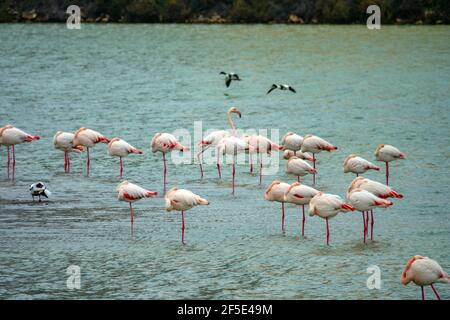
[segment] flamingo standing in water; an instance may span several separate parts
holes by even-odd
[[[157,192],[147,190],[135,184],[129,182],[125,180],[116,187],[116,191],[118,192],[118,201],[124,201],[129,203],[130,211],[130,221],[133,225],[134,218],[133,212],[132,203],[139,200],[143,198],[152,198],[156,196]]]
[[[284,150],[300,151],[303,141],[304,138],[301,136],[292,132],[288,132],[283,138],[282,141],[282,145]]]
[[[201,140],[198,144],[201,145],[201,150],[197,153],[197,157],[199,164],[200,168],[201,178],[203,178],[203,171],[201,155],[211,146],[216,146],[224,137],[232,135],[236,136],[236,131],[231,115],[233,113],[237,114],[241,119],[241,113],[237,107],[231,107],[227,112],[226,117],[232,131],[231,133],[225,130],[220,130],[214,131],[209,134]],[[220,174],[220,170],[218,170],[219,175],[219,179],[221,178]]]
[[[162,153],[164,166],[163,172],[164,180],[164,195],[166,192],[166,161],[165,154],[174,150],[177,150],[182,152],[190,150],[189,148],[181,144],[172,134],[166,133],[156,133],[152,139],[151,144],[151,149],[153,153],[160,152]]]
[[[79,145],[85,147],[87,152],[86,165],[86,169],[87,175],[89,175],[90,169],[90,148],[95,146],[98,143],[109,143],[110,141],[109,139],[98,132],[88,128],[82,127],[75,132],[75,136],[73,140],[73,145],[75,146]]]
[[[181,226],[182,234],[182,243],[185,244],[184,239],[185,226],[184,217],[184,211],[188,210],[197,205],[209,205],[209,202],[205,199],[199,196],[188,190],[184,189],[179,189],[175,187],[170,189],[165,196],[166,208],[169,212],[173,210],[181,211],[182,217],[182,228]]]
[[[314,176],[317,172],[317,170],[309,165],[307,162],[301,159],[294,156],[288,160],[288,161],[286,165],[286,173],[291,174],[297,176],[298,183],[300,180],[300,176],[304,176],[308,174],[313,174]]]
[[[120,177],[122,177],[123,169],[122,157],[127,157],[130,153],[135,154],[141,154],[144,152],[143,151],[134,147],[125,141],[117,137],[112,139],[111,140],[108,145],[108,151],[109,155],[114,156],[118,156],[120,159]]]
[[[351,172],[356,174],[356,176],[359,176],[359,174],[362,174],[369,170],[374,170],[379,171],[380,169],[379,167],[368,161],[354,154],[350,154],[350,155],[346,157],[343,164],[344,172],[345,173]]]
[[[389,185],[389,162],[400,159],[406,159],[406,155],[400,151],[400,150],[395,147],[391,145],[389,145],[379,144],[375,152],[375,156],[377,161],[380,161],[385,162],[386,168],[386,185]]]
[[[312,198],[319,193],[319,191],[311,187],[301,184],[298,182],[294,182],[288,189],[285,194],[285,201],[289,203],[293,203],[293,204],[302,206],[302,227],[301,229],[302,237],[304,237],[304,228],[306,219],[305,216],[305,205],[309,204]]]
[[[347,190],[347,195],[354,190],[359,188],[367,191],[382,199],[393,198],[403,198],[403,195],[394,190],[390,187],[381,183],[359,176],[352,181]],[[374,210],[370,209],[371,217],[371,240],[373,240],[374,218],[373,211]],[[363,216],[363,221],[365,225],[365,229],[368,227],[366,221],[368,219],[364,219],[364,213]]]
[[[269,201],[274,201],[279,202],[281,203],[282,213],[282,220],[281,227],[283,233],[285,230],[285,215],[284,204],[286,201],[285,196],[284,196],[290,186],[289,184],[276,180],[275,179],[268,187],[264,195],[265,199]]]
[[[263,136],[259,135],[244,135],[243,140],[252,148],[253,152],[257,154],[259,161],[259,184],[262,185],[262,166],[263,168],[262,158],[263,154],[271,155],[272,150],[278,150],[278,151],[283,149],[283,147],[279,145],[267,138]],[[249,151],[250,159],[252,152]]]
[[[313,160],[312,154],[311,154],[307,152],[304,153],[300,151],[301,150],[296,151],[285,149],[283,155],[283,159],[288,160],[292,157],[294,157],[294,156],[303,160],[309,161],[312,162]]]
[[[11,156],[10,151],[10,146],[12,151],[12,178],[14,181],[15,175],[15,145],[40,139],[40,137],[29,134],[11,125],[6,125],[0,129],[0,143],[6,146],[8,151],[8,158],[7,162],[8,168],[8,179],[10,175]]]
[[[366,238],[368,233],[369,211],[376,207],[388,207],[393,205],[393,203],[387,200],[380,198],[368,191],[358,188],[351,191],[347,196],[350,206],[351,204],[354,208],[362,213],[363,220],[364,226],[364,243],[366,243]],[[372,240],[373,238],[373,232],[372,234]],[[364,216],[366,212],[366,217]],[[373,231],[373,225],[372,228]]]
[[[320,152],[322,151],[326,151],[330,152],[338,149],[338,148],[327,141],[319,137],[312,135],[309,134],[304,137],[301,149],[302,152],[309,152],[313,154],[313,164],[314,170],[316,167],[315,154]],[[315,176],[316,174],[314,172],[313,177],[313,183],[315,186]]]
[[[438,300],[442,300],[435,288],[433,284],[438,282],[445,283],[450,283],[450,277],[435,260],[425,257],[418,255],[416,255],[410,258],[401,276],[401,283],[406,286],[409,282],[413,282],[417,285],[421,287],[422,299],[425,301],[424,286],[430,285],[432,289]]]
[[[53,141],[55,149],[63,150],[64,154],[64,173],[70,173],[70,160],[69,153],[73,152],[82,153],[84,149],[83,146],[79,145],[74,146],[73,141],[75,134],[68,132],[57,131],[54,136]]]
[[[336,195],[319,192],[310,201],[309,211],[309,215],[312,216],[316,215],[326,220],[326,231],[327,229],[326,238],[326,242],[329,246],[329,240],[330,236],[328,220],[336,216],[339,212],[354,211],[355,209],[349,204],[344,202],[340,197]]]
[[[232,136],[227,136],[221,140],[217,146],[217,165],[219,173],[219,176],[221,176],[220,169],[220,156],[223,155],[228,154],[233,156],[232,171],[232,194],[235,195],[235,167],[236,157],[239,153],[243,153],[247,151],[253,152],[252,147],[248,145],[245,141],[239,138]]]

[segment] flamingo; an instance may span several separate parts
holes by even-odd
[[[304,138],[301,149],[302,152],[311,152],[313,155],[313,164],[314,170],[316,167],[315,154],[320,152],[322,151],[326,151],[331,152],[338,149],[338,148],[327,141],[319,137],[313,135],[307,134],[309,135],[304,136]],[[315,186],[315,172],[313,175],[313,183]]]
[[[438,300],[442,300],[435,288],[433,284],[438,282],[445,283],[450,283],[450,277],[435,260],[425,257],[418,255],[416,255],[410,258],[401,276],[401,283],[406,286],[409,282],[413,281],[416,285],[421,286],[422,300],[425,300],[424,290],[424,286],[430,285],[432,289]]]
[[[309,204],[311,199],[320,192],[319,191],[311,187],[301,184],[298,182],[294,182],[288,189],[285,194],[285,201],[289,203],[293,203],[293,204],[302,206],[302,237],[304,237],[305,215],[305,205]]]
[[[282,143],[284,150],[288,150],[297,151],[301,150],[301,146],[303,142],[303,137],[299,135],[292,132],[287,132],[284,136],[282,140]]]
[[[329,240],[330,236],[328,220],[336,216],[340,212],[354,211],[355,209],[349,204],[343,201],[340,197],[336,195],[319,192],[310,201],[309,211],[309,215],[312,216],[316,215],[326,220],[326,227],[327,231],[326,236],[326,242],[329,246]]]
[[[237,114],[241,119],[241,113],[237,107],[231,107],[226,114],[228,122],[232,131],[232,134],[228,131],[224,130],[220,130],[214,131],[209,134],[201,140],[198,144],[202,146],[202,150],[197,153],[197,157],[199,164],[200,168],[201,178],[203,178],[203,170],[201,156],[208,148],[212,146],[216,146],[224,137],[232,135],[236,136],[236,131],[231,115],[233,113]],[[221,178],[220,174],[220,170],[218,170],[219,174],[219,179]]]
[[[182,231],[182,243],[185,244],[184,239],[185,226],[184,217],[184,211],[186,211],[197,205],[209,205],[209,202],[205,199],[199,196],[188,190],[184,189],[179,189],[174,187],[169,190],[165,196],[166,210],[170,212],[172,210],[181,211],[182,217],[182,225],[181,229]]]
[[[377,146],[375,153],[376,160],[379,161],[385,162],[386,168],[386,185],[389,185],[389,162],[399,159],[406,159],[406,155],[400,151],[400,150],[395,147],[391,145],[387,145],[381,144]]]
[[[217,146],[217,163],[219,174],[221,177],[220,170],[220,155],[228,154],[233,156],[232,171],[232,194],[235,195],[235,166],[236,158],[237,154],[247,152],[245,151],[253,152],[252,147],[248,145],[245,141],[239,138],[232,136],[227,136],[221,140]]]
[[[284,204],[286,200],[284,196],[290,186],[289,184],[276,180],[270,184],[265,192],[264,196],[266,200],[279,202],[281,203],[282,213],[282,220],[281,227],[283,233],[285,230],[285,215]]]
[[[362,213],[363,220],[364,226],[364,243],[366,243],[366,238],[368,231],[368,225],[369,215],[368,217],[369,210],[371,210],[375,207],[388,207],[393,205],[393,203],[387,200],[380,198],[368,191],[358,188],[351,191],[347,196],[350,206],[351,204],[354,208]],[[363,216],[366,211],[366,218]],[[371,238],[373,241],[373,232]],[[372,215],[372,222],[373,220],[373,213]],[[372,229],[373,231],[373,224]]]
[[[132,225],[134,220],[133,213],[132,203],[139,200],[143,198],[152,198],[156,196],[157,192],[147,190],[135,184],[129,182],[126,180],[117,185],[116,190],[118,193],[118,201],[124,201],[129,203],[130,211],[130,221]]]
[[[286,173],[291,174],[297,176],[297,180],[300,181],[300,176],[304,176],[308,174],[313,174],[313,175],[317,173],[317,170],[309,165],[307,162],[301,159],[294,156],[288,160],[288,161],[286,165]]]
[[[253,150],[253,152],[257,154],[259,159],[259,184],[262,185],[262,165],[263,167],[262,158],[262,154],[266,154],[271,155],[272,149],[280,151],[284,148],[267,138],[263,136],[259,135],[246,135],[242,138]],[[251,152],[249,152],[249,153],[251,157]]]
[[[8,179],[10,175],[10,164],[11,160],[10,151],[10,146],[12,150],[12,178],[14,181],[15,175],[15,145],[20,144],[26,142],[30,142],[41,139],[39,136],[32,135],[25,132],[11,125],[6,125],[0,129],[0,144],[7,146],[8,154]]]
[[[134,147],[125,141],[121,139],[116,137],[116,138],[111,139],[108,145],[108,151],[109,155],[114,156],[118,156],[120,159],[120,177],[122,177],[123,169],[122,157],[127,157],[130,153],[135,154],[141,154],[144,152],[143,151]]]
[[[74,146],[81,146],[86,147],[87,154],[86,163],[86,169],[87,175],[89,175],[90,169],[90,148],[95,146],[95,144],[100,143],[109,143],[110,141],[109,139],[98,132],[88,128],[82,127],[75,132],[75,136],[72,142]]]
[[[347,194],[348,194],[355,189],[359,188],[367,191],[382,199],[393,198],[403,198],[403,195],[394,190],[390,187],[381,183],[359,176],[352,181],[347,190]],[[373,240],[373,236],[374,220],[373,209],[370,210],[371,216],[371,240]],[[363,224],[366,224],[365,219]]]
[[[160,152],[162,153],[164,166],[163,172],[164,180],[164,195],[166,192],[166,161],[165,154],[174,150],[177,150],[182,152],[190,150],[189,148],[181,144],[172,134],[166,133],[156,133],[152,139],[151,144],[151,149],[153,153]]]
[[[351,172],[356,174],[356,176],[359,176],[359,174],[362,174],[371,169],[374,170],[379,171],[380,169],[379,167],[368,161],[354,154],[351,154],[345,158],[343,165],[344,169],[344,173],[346,173]]]
[[[68,132],[57,131],[54,136],[53,141],[55,149],[58,149],[64,151],[64,173],[70,173],[70,160],[69,153],[72,152],[82,153],[84,149],[83,146],[79,145],[74,146],[73,141],[75,134]]]
[[[296,151],[285,149],[283,155],[283,159],[288,160],[292,157],[294,156],[303,160],[304,160],[312,162],[313,160],[312,154],[311,154],[307,152],[304,153],[300,151],[301,150]]]

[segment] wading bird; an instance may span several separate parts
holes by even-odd
[[[70,158],[69,153],[73,152],[82,153],[84,149],[83,146],[79,145],[74,146],[73,141],[75,134],[68,132],[57,131],[54,136],[53,141],[55,149],[63,150],[64,154],[64,169],[65,173],[70,173]]]
[[[51,193],[42,182],[39,182],[32,184],[29,189],[32,196],[34,202],[34,197],[36,197],[36,195],[39,199],[39,202],[41,202],[41,196],[47,197],[48,199],[51,194]]]
[[[300,177],[309,174],[311,174],[315,175],[317,172],[317,170],[309,165],[307,162],[301,159],[294,156],[287,161],[286,166],[286,173],[291,174],[297,176],[297,181],[300,181]]]
[[[435,288],[433,284],[438,282],[445,283],[450,283],[450,277],[435,260],[425,257],[418,255],[416,255],[410,258],[401,276],[401,283],[406,286],[409,282],[413,282],[417,285],[421,287],[422,300],[425,300],[424,286],[430,285],[432,289],[438,300],[442,300]]]
[[[289,184],[276,180],[270,184],[265,192],[264,196],[266,200],[271,201],[273,201],[281,203],[282,216],[281,219],[281,227],[283,233],[285,229],[285,208],[284,203],[286,202],[285,195],[285,194],[288,190],[290,186]]]
[[[406,159],[406,155],[398,150],[397,148],[391,145],[389,145],[379,144],[375,152],[375,156],[377,161],[380,161],[385,162],[386,170],[386,185],[389,185],[389,162],[400,159]]]
[[[225,81],[226,87],[229,87],[232,81],[239,81],[241,80],[237,74],[233,72],[228,73],[221,71],[223,72],[220,72],[221,75],[225,75]]]
[[[175,187],[169,190],[165,196],[166,210],[170,212],[171,210],[181,211],[182,219],[182,228],[181,226],[182,234],[182,243],[185,244],[184,239],[185,228],[184,215],[184,211],[186,211],[197,205],[209,205],[208,201],[188,190],[184,189],[179,189]]]
[[[236,136],[236,131],[231,115],[233,113],[237,114],[241,119],[241,113],[237,107],[231,107],[226,114],[227,120],[229,124],[231,129],[231,133],[226,130],[220,130],[214,131],[209,134],[201,140],[198,144],[201,145],[201,150],[197,154],[197,158],[200,168],[201,178],[203,178],[203,171],[201,155],[211,146],[216,146],[224,137],[232,135]],[[219,173],[219,180],[220,178],[220,170]]]
[[[15,175],[15,145],[40,139],[40,137],[29,134],[11,125],[6,125],[0,129],[0,140],[1,144],[6,146],[8,151],[8,158],[7,162],[8,170],[8,179],[10,176],[11,157],[10,150],[10,146],[12,151],[12,178],[14,181]]]
[[[152,198],[156,196],[157,192],[147,190],[135,184],[129,182],[125,180],[116,187],[116,191],[118,192],[118,201],[124,201],[129,203],[130,211],[130,221],[133,225],[134,217],[133,212],[132,203],[139,200],[143,198]]]
[[[271,88],[268,90],[267,94],[268,94],[274,90],[276,89],[283,90],[289,90],[294,93],[296,93],[295,89],[291,86],[286,84],[272,84]]]
[[[183,152],[190,150],[188,147],[182,145],[172,134],[166,133],[156,133],[152,139],[151,144],[151,149],[153,153],[160,152],[162,153],[164,166],[163,171],[164,180],[163,184],[164,194],[166,193],[166,173],[167,171],[165,154],[174,150],[177,150]]]
[[[120,177],[122,177],[123,169],[122,157],[127,157],[130,153],[135,154],[141,154],[144,152],[143,151],[134,147],[125,141],[117,137],[112,139],[111,140],[108,145],[108,151],[109,155],[114,156],[118,156],[120,159]]]
[[[311,187],[301,184],[298,182],[294,182],[288,189],[285,194],[285,201],[289,203],[293,203],[293,204],[302,206],[302,223],[301,232],[303,238],[304,236],[304,228],[306,219],[305,214],[305,205],[309,204],[312,198],[319,193],[319,191]]]
[[[81,146],[86,147],[87,156],[86,161],[86,170],[88,176],[90,172],[90,148],[94,147],[98,143],[109,143],[110,141],[109,139],[98,132],[88,128],[82,127],[75,132],[75,136],[73,140],[73,145],[76,146],[80,145]]]
[[[307,134],[309,135],[304,136],[304,138],[301,149],[302,152],[309,152],[313,154],[313,164],[314,170],[316,167],[315,154],[319,153],[322,151],[326,151],[330,152],[338,149],[338,148],[327,141],[319,137],[313,135]],[[313,183],[315,186],[315,174],[313,174]]]
[[[287,132],[284,136],[282,140],[283,149],[286,150],[298,151],[301,150],[301,146],[303,142],[303,137],[299,135],[292,132]]]
[[[309,215],[312,216],[316,215],[326,220],[326,242],[329,246],[330,233],[328,220],[336,216],[339,212],[354,211],[355,209],[349,204],[344,202],[340,197],[336,195],[319,192],[310,201],[309,211]]]
[[[369,170],[374,170],[379,171],[380,169],[379,167],[368,161],[354,154],[349,154],[351,155],[347,156],[343,163],[344,173],[346,173],[351,172],[356,174],[356,176],[359,176],[359,174],[362,174]]]
[[[283,159],[288,160],[294,156],[303,160],[309,161],[312,162],[314,161],[312,154],[311,154],[307,152],[304,153],[299,150],[298,151],[288,150],[284,150],[283,157]]]

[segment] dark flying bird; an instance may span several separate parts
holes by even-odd
[[[39,198],[39,202],[41,202],[41,196],[43,196],[47,198],[51,195],[51,191],[47,190],[45,185],[41,182],[38,182],[33,184],[30,187],[30,192],[33,198],[33,202],[34,201],[34,197],[38,196]]]
[[[293,92],[294,93],[296,93],[295,89],[292,87],[288,85],[284,84],[273,84],[272,86],[267,93],[268,94],[274,90],[276,89],[285,90],[289,90]]]
[[[221,71],[223,72],[220,72],[221,75],[225,75],[225,83],[227,87],[229,87],[231,83],[232,80],[239,81],[241,80],[237,74],[233,72],[228,73]]]

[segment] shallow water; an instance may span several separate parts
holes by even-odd
[[[0,25],[0,126],[9,123],[42,137],[38,142],[17,146],[16,182],[7,180],[5,148],[0,147],[0,298],[15,299],[146,298],[297,299],[420,299],[420,289],[412,285],[403,288],[398,279],[409,257],[418,253],[435,259],[450,272],[449,241],[450,214],[447,207],[449,189],[450,26],[385,26],[379,31],[370,31],[361,26],[305,26],[267,25],[243,26],[197,25],[82,25],[82,30],[67,30],[63,24]],[[107,156],[105,144],[92,148],[91,176],[84,176],[84,155],[71,154],[73,174],[63,174],[63,153],[53,149],[52,138],[56,130],[73,131],[84,125],[112,137],[117,135],[145,151],[143,156],[132,155],[124,160],[124,178],[162,194],[162,156],[149,152],[150,139],[157,132],[171,132],[182,127],[193,132],[194,121],[203,120],[203,128],[228,128],[223,113],[232,105],[238,106],[244,116],[234,121],[238,128],[279,128],[281,136],[288,131],[317,134],[340,147],[336,153],[319,155],[317,189],[343,196],[353,176],[342,172],[342,160],[352,152],[374,161],[373,153],[378,143],[391,143],[409,155],[407,160],[391,164],[391,185],[406,196],[388,210],[376,210],[375,241],[362,245],[361,213],[341,214],[331,221],[331,247],[325,244],[325,222],[319,218],[307,218],[305,239],[300,238],[300,208],[286,206],[286,234],[280,232],[280,204],[264,201],[263,192],[273,178],[293,183],[294,178],[285,175],[283,159],[278,174],[265,176],[262,188],[256,176],[250,176],[246,165],[238,165],[236,197],[231,195],[230,165],[223,168],[223,182],[217,179],[214,165],[205,166],[205,178],[200,181],[197,164],[168,165],[168,184],[190,189],[210,200],[211,205],[194,208],[186,214],[186,246],[180,245],[180,214],[165,211],[162,197],[135,202],[134,233],[131,237],[128,205],[116,199],[115,187],[119,182],[118,159]],[[53,193],[49,202],[32,203],[28,186],[41,179]],[[380,266],[382,283],[380,291],[366,288],[367,266]],[[81,290],[69,290],[66,286],[68,265],[81,266]],[[237,71],[244,80],[226,89],[219,71]],[[276,91],[265,95],[271,83],[290,83],[298,93]],[[443,298],[450,299],[450,286],[436,285]],[[365,175],[384,182],[384,170]],[[435,298],[428,287],[426,296]],[[310,175],[303,180],[311,184]]]

